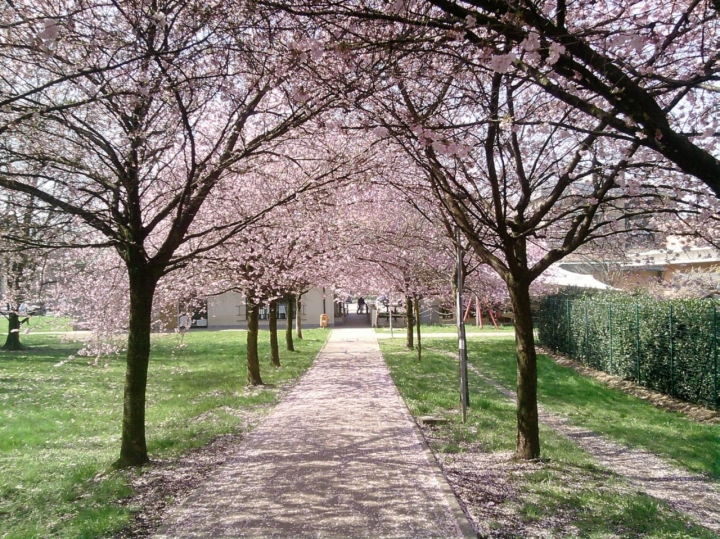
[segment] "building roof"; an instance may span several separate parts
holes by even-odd
[[[568,286],[591,289],[616,290],[616,288],[601,282],[591,275],[571,272],[564,269],[558,265],[554,265],[545,282],[551,285],[564,287]]]
[[[577,274],[590,274],[610,266],[615,270],[625,271],[632,270],[663,271],[670,267],[680,267],[708,263],[720,263],[720,253],[716,248],[707,246],[699,247],[680,246],[676,244],[669,244],[668,248],[650,250],[632,253],[628,253],[624,259],[593,260],[589,258],[582,259],[578,258],[564,260],[559,264],[561,268]]]

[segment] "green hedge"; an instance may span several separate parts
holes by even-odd
[[[718,336],[720,321],[716,303],[710,300],[658,300],[650,297],[634,296],[612,294],[573,296],[560,294],[542,298],[539,312],[539,341],[546,347],[600,370],[625,378],[669,395],[715,408],[720,408],[718,397]]]

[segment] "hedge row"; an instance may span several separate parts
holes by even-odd
[[[539,313],[539,339],[542,345],[595,368],[624,378],[672,396],[718,409],[718,345],[720,318],[716,303],[710,300],[664,300],[619,294],[604,294],[575,297],[564,295],[547,296],[541,301]]]

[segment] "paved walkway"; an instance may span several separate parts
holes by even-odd
[[[429,455],[382,359],[373,329],[334,329],[313,366],[266,420],[241,443],[223,466],[173,514],[156,538],[244,537],[261,538],[443,538],[474,537],[447,484]]]

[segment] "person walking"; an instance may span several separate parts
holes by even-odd
[[[366,305],[365,301],[363,297],[359,297],[357,304],[358,304],[357,310],[357,314],[360,314],[364,312]]]

